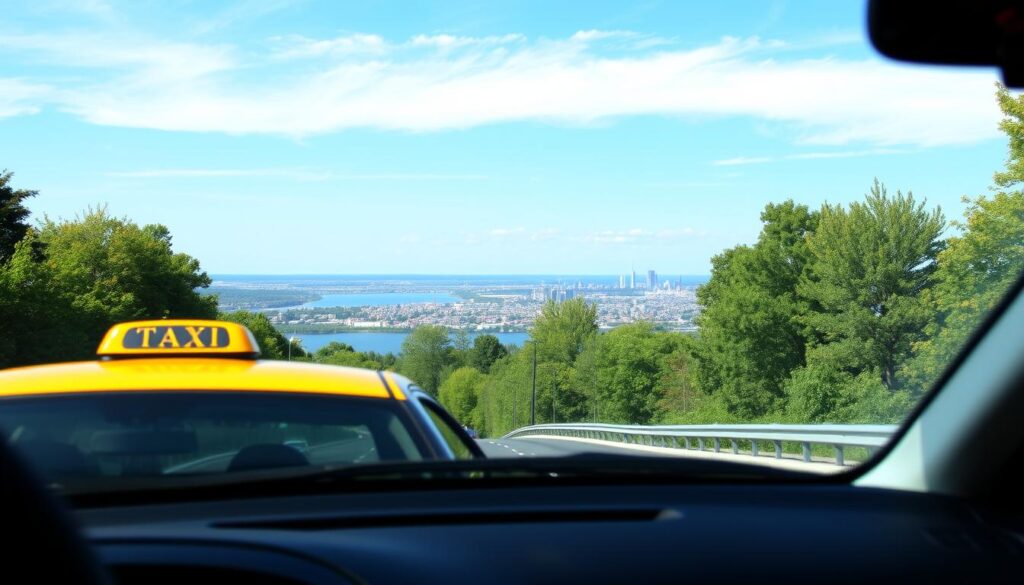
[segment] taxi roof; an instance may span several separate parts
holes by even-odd
[[[395,380],[390,374],[364,369],[291,362],[197,357],[154,358],[146,357],[134,359],[66,363],[23,367],[0,371],[0,397],[96,392],[193,391],[289,392],[366,397],[406,399]]]

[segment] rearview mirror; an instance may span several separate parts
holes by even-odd
[[[953,65],[993,66],[1001,68],[1004,82],[1008,87],[1024,87],[1024,2],[1008,0],[870,0],[868,11],[869,36],[874,47],[885,56],[898,60],[921,63]]]

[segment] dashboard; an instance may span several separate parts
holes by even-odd
[[[664,583],[724,581],[863,583],[875,581],[946,582],[1020,582],[1024,571],[1024,548],[1019,533],[990,519],[983,509],[957,498],[829,484],[610,484],[502,486],[467,489],[427,489],[80,509],[77,516],[106,567],[119,583],[368,583]]]

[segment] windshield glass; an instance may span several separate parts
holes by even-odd
[[[108,479],[107,485],[116,486],[117,479],[189,474],[215,474],[283,468],[333,467],[382,462],[420,461],[425,457],[401,411],[390,401],[341,397],[321,397],[299,394],[248,394],[225,392],[153,393],[135,392],[0,400],[0,424],[6,441],[24,455],[50,481],[59,484],[82,479]]]
[[[427,412],[405,421],[384,404],[227,394],[182,401],[173,396],[9,398],[0,415],[6,433],[71,445],[101,474],[222,473],[248,444],[286,445],[313,465],[423,456],[405,435],[431,437],[456,456],[484,455],[509,461],[587,453],[712,459],[828,473],[854,468],[880,449],[933,386],[1024,270],[1024,97],[1000,85],[996,70],[911,66],[879,57],[866,39],[864,2],[497,2],[345,3],[317,2],[110,3],[6,5],[0,29],[0,227],[0,392],[6,368],[96,359],[96,347],[111,325],[141,319],[220,319],[246,325],[258,343],[262,360],[383,370],[403,376],[453,414],[454,421]],[[145,452],[145,433],[167,440],[182,452]],[[104,452],[104,448],[138,444],[143,453]]]

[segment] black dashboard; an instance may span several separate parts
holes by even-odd
[[[740,484],[644,485],[616,483],[400,491],[110,507],[79,510],[77,516],[114,579],[122,583],[369,583],[659,583],[740,581],[821,583],[918,582],[1024,582],[1024,546],[1015,531],[991,521],[983,510],[959,499],[831,484]]]

